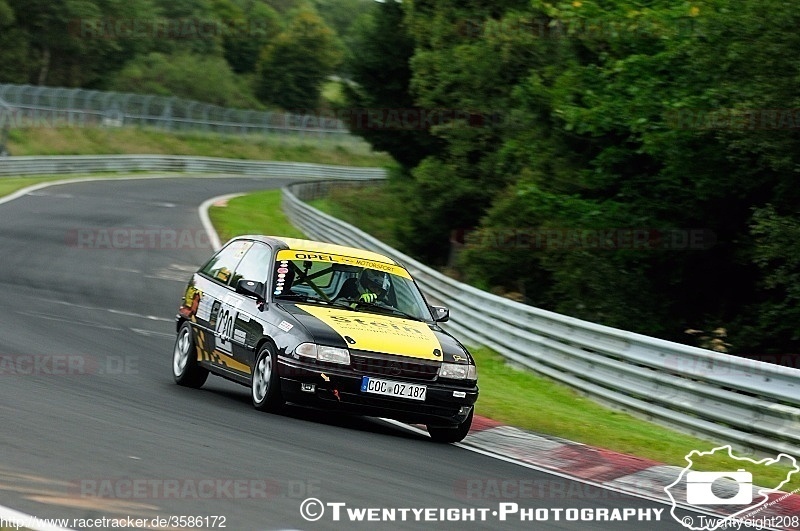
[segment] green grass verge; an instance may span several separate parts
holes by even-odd
[[[281,197],[280,190],[269,190],[232,198],[225,207],[212,206],[209,210],[209,216],[219,234],[220,240],[224,242],[237,235],[250,234],[263,234],[302,238],[306,237],[299,230],[289,223],[281,209]]]
[[[685,456],[692,450],[709,451],[721,443],[693,437],[635,417],[627,413],[606,407],[551,379],[510,366],[502,356],[486,347],[470,350],[476,359],[479,374],[480,396],[475,410],[478,414],[525,429],[682,467],[686,465]],[[742,463],[716,455],[694,459],[696,470],[727,471],[740,469]],[[754,474],[754,484],[773,487],[785,478],[790,468],[772,466]],[[793,481],[782,490],[789,491],[800,488],[800,473],[792,476]]]
[[[310,201],[309,205],[355,226],[395,248],[400,246],[395,233],[395,228],[400,221],[399,210],[402,206],[393,195],[389,193],[387,186],[367,186],[363,187],[344,187],[331,190],[328,197]]]
[[[692,450],[708,451],[721,444],[690,436],[601,405],[568,387],[543,376],[511,366],[497,353],[485,347],[472,350],[477,362],[481,393],[476,408],[477,414],[542,434],[546,434],[682,467],[686,465],[685,456]],[[212,219],[219,231],[231,236],[246,233],[264,233],[300,236],[288,223],[279,209],[280,192],[268,191],[233,199],[227,208],[212,208]],[[343,218],[359,224],[362,229],[379,233],[386,228],[384,222],[363,209],[393,209],[371,190],[361,189],[344,204],[332,199],[312,202],[334,216],[344,212]],[[695,460],[695,469],[715,471],[736,470],[742,463],[715,455]],[[775,486],[786,477],[789,468],[773,466],[754,472],[754,483],[766,486]],[[784,486],[785,492],[800,488],[800,474],[796,474],[791,484]],[[358,199],[373,198],[363,202]]]
[[[354,166],[386,166],[393,162],[387,154],[372,152],[368,144],[355,137],[341,138],[330,135],[320,137],[310,134],[303,137],[279,134],[269,135],[224,135],[196,132],[166,132],[158,130],[133,127],[111,128],[91,127],[81,128],[61,127],[12,129],[9,134],[8,148],[11,155],[90,155],[113,154],[160,154],[206,156],[239,159],[308,162]]]

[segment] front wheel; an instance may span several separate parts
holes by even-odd
[[[180,385],[195,388],[201,387],[205,382],[208,376],[208,371],[198,365],[193,335],[190,322],[184,322],[179,329],[173,353],[173,374],[175,382]]]
[[[253,406],[260,411],[278,412],[285,403],[280,390],[280,382],[277,370],[277,357],[271,344],[265,343],[258,351],[251,378],[251,394]]]
[[[468,434],[473,420],[474,408],[473,408],[468,415],[465,420],[455,427],[449,428],[437,427],[428,425],[427,428],[430,436],[433,441],[440,443],[453,443],[462,441]]]

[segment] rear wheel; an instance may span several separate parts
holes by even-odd
[[[205,382],[208,376],[208,371],[198,365],[192,329],[190,322],[184,322],[179,329],[173,352],[173,375],[176,383],[180,385],[195,388],[201,387]]]
[[[277,412],[281,409],[285,402],[281,394],[279,377],[277,371],[277,357],[271,344],[266,343],[259,349],[251,378],[251,394],[253,406],[257,409],[263,411]]]
[[[457,426],[451,428],[437,427],[428,425],[427,428],[430,436],[433,441],[441,443],[452,443],[459,442],[465,438],[469,432],[473,418],[474,408],[473,408],[465,420]]]

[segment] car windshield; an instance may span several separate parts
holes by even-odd
[[[285,250],[278,253],[275,271],[273,296],[278,300],[296,301],[320,303],[361,311],[384,313],[431,322],[432,316],[421,294],[406,270],[399,266],[377,261],[325,253]]]

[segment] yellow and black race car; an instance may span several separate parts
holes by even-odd
[[[192,276],[177,316],[177,337],[173,357],[173,374],[177,384],[200,388],[210,372],[250,387],[253,405],[260,410],[278,411],[287,401],[372,416],[377,416],[426,425],[433,441],[458,442],[468,434],[478,393],[476,366],[467,349],[438,325],[450,318],[448,308],[429,305],[406,269],[386,256],[364,250],[313,241],[267,236],[243,236],[232,239]]]

